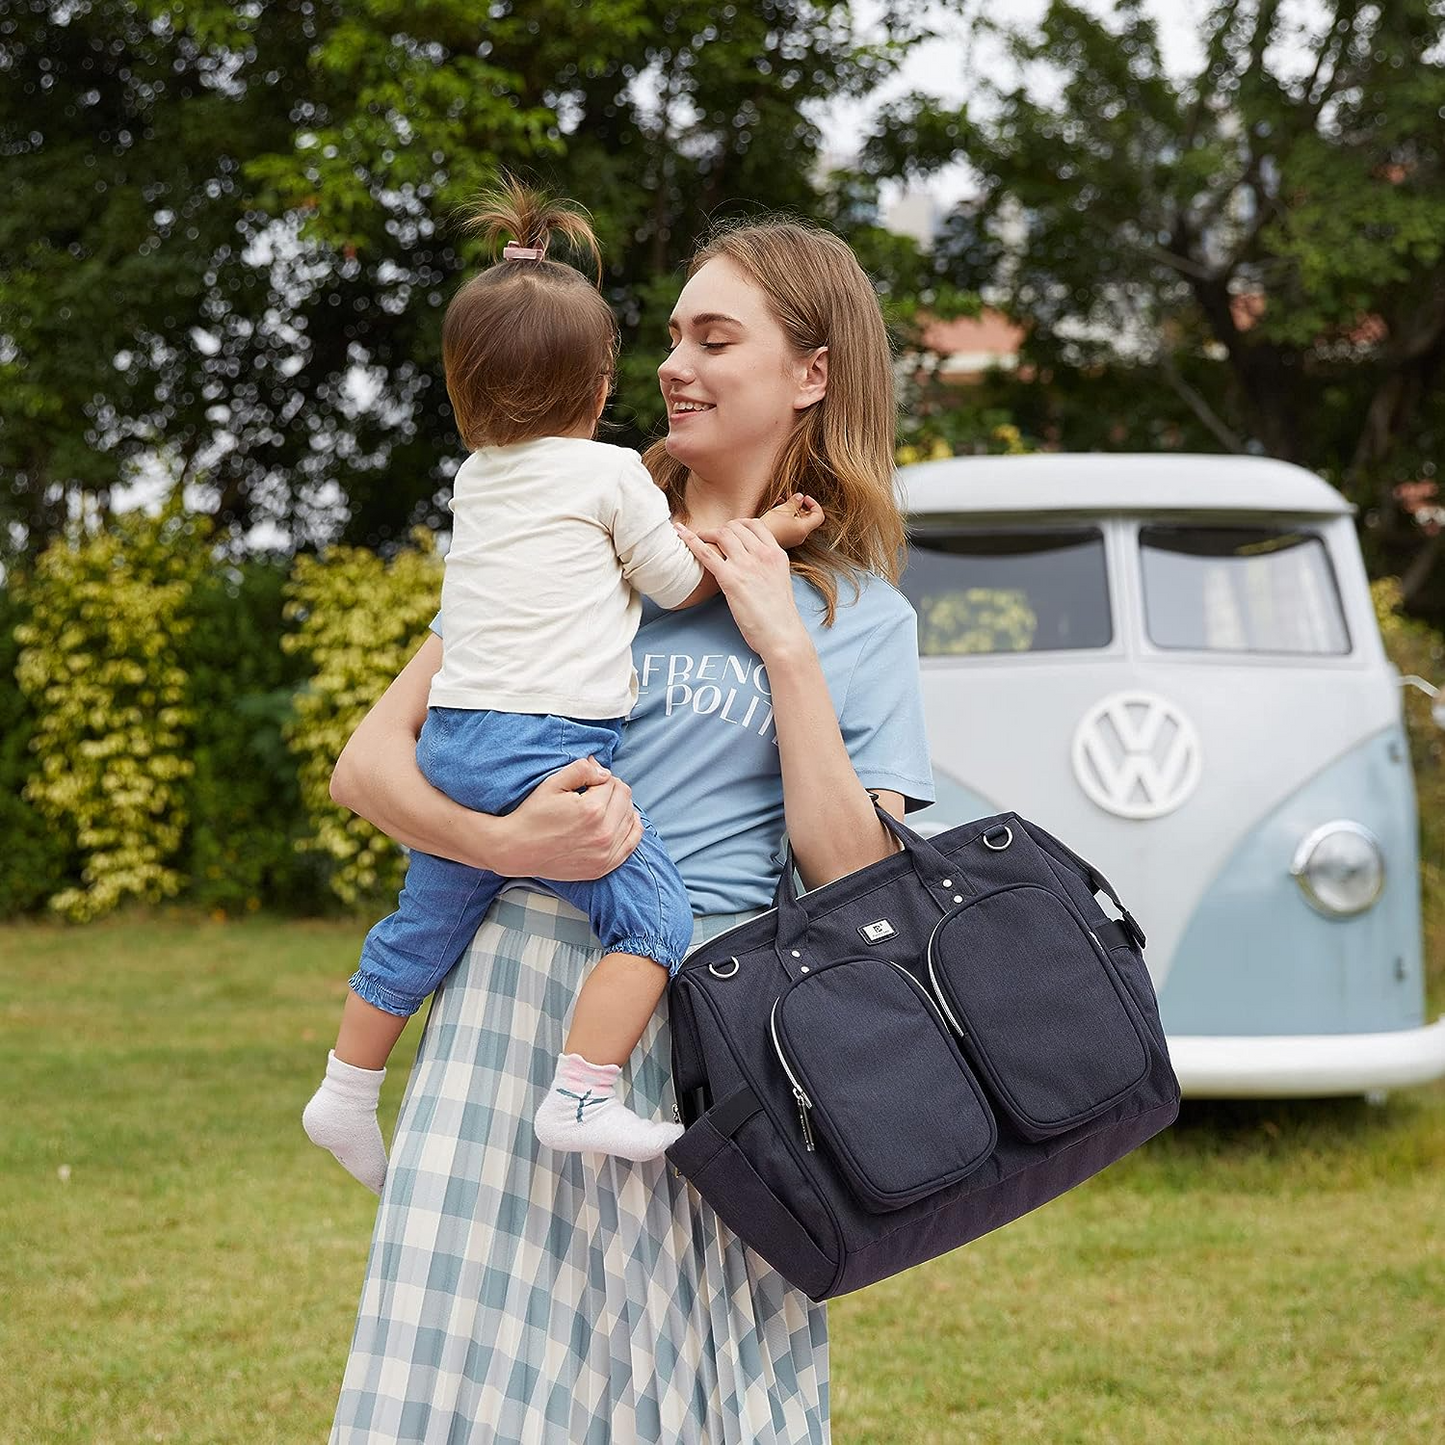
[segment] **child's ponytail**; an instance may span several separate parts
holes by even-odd
[[[554,231],[565,238],[578,250],[590,253],[595,267],[597,284],[601,285],[602,265],[600,249],[589,220],[581,208],[524,185],[511,176],[502,176],[494,190],[486,191],[478,198],[464,224],[465,229],[478,234],[495,249],[504,238],[510,237],[517,247],[540,249],[544,260]]]

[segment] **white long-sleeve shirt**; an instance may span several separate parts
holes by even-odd
[[[674,608],[698,587],[704,570],[673,530],[667,500],[634,451],[581,438],[548,437],[473,452],[457,471],[450,506],[454,519],[453,541],[445,562],[441,612],[443,663],[430,688],[430,706],[598,718],[628,715],[639,693],[631,652],[644,593],[663,608]]]

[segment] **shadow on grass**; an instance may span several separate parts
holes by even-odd
[[[1357,1096],[1313,1099],[1185,1099],[1170,1134],[1178,1143],[1201,1145],[1212,1150],[1221,1144],[1246,1146],[1252,1141],[1288,1136],[1301,1141],[1342,1143],[1378,1137],[1380,1131],[1391,1127],[1401,1106],[1397,1099],[1378,1104]]]
[[[1236,1100],[1184,1100],[1177,1122],[1132,1156],[1140,1183],[1151,1177],[1157,1186],[1187,1188],[1211,1177],[1246,1190],[1304,1186],[1327,1191],[1389,1180],[1402,1181],[1445,1164],[1445,1088],[1406,1090],[1378,1104],[1359,1097],[1310,1099]]]

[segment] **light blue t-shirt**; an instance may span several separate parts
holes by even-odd
[[[633,652],[640,692],[612,765],[653,822],[682,874],[695,915],[770,905],[783,861],[784,811],[780,762],[765,667],[744,641],[722,596],[688,609],[665,612],[646,599]],[[883,578],[864,575],[856,601],[851,581],[841,578],[834,626],[824,627],[824,600],[811,584],[794,575],[794,597],[818,653],[845,745],[863,786],[899,791],[913,809],[935,800],[918,672],[916,615],[908,601]]]
[[[695,915],[764,907],[771,904],[783,862],[785,821],[780,761],[765,667],[743,639],[721,594],[689,609],[665,611],[646,598],[632,652],[640,690],[612,764],[658,831],[681,874]],[[840,578],[835,623],[827,628],[822,595],[802,577],[792,576],[797,607],[814,642],[850,759],[863,787],[900,792],[910,812],[935,801],[918,668],[916,613],[906,598],[883,578],[864,573],[855,599],[852,580]]]

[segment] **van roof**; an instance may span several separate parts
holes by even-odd
[[[1038,453],[1025,455],[946,458],[902,467],[895,476],[903,510],[917,514],[1077,512],[1269,512],[1318,515],[1350,514],[1357,509],[1335,489],[1305,468],[1276,459],[1253,456],[1163,453]]]

